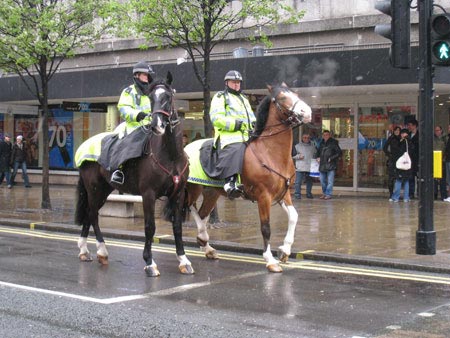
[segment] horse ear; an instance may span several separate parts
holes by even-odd
[[[173,80],[173,77],[170,71],[168,71],[166,81],[168,85],[171,85]]]
[[[282,82],[281,86],[284,87],[288,88],[288,85],[284,82]]]

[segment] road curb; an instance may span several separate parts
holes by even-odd
[[[377,267],[433,273],[444,274],[450,274],[450,267],[444,266],[430,265],[397,259],[382,258],[369,256],[362,256],[341,254],[309,250],[307,251],[294,252],[290,254],[290,259],[341,263]],[[78,235],[80,234],[80,226],[72,224],[66,224],[47,222],[37,222],[19,219],[4,219],[1,220],[2,225],[37,230],[67,233]],[[224,251],[247,254],[262,255],[263,252],[261,248],[246,246],[234,242],[216,241],[210,241],[211,245],[219,251]],[[102,231],[104,237],[118,239],[139,241],[144,242],[145,238],[143,233],[133,231],[117,230],[109,230],[107,229]],[[154,242],[157,243],[174,245],[174,241],[172,237],[161,236],[155,237]],[[199,248],[195,238],[183,238],[186,247],[190,247]],[[90,236],[95,236],[92,230]]]

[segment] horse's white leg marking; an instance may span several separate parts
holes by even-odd
[[[98,242],[97,240],[96,244],[97,250],[97,255],[104,257],[108,257],[108,252],[106,248],[106,246],[104,242]]]
[[[281,205],[283,209],[284,209],[288,216],[288,230],[284,239],[284,241],[283,245],[278,248],[283,251],[288,257],[291,253],[291,247],[294,241],[294,239],[295,231],[298,219],[298,214],[296,210],[293,205],[287,206],[284,201],[283,203],[282,201]]]
[[[279,264],[279,261],[274,258],[270,249],[270,244],[269,244],[266,251],[263,254],[263,256],[266,262],[266,266],[268,266],[274,264]]]
[[[180,255],[182,256],[177,256],[177,258],[180,264],[178,265],[182,266],[187,265],[192,265],[191,263],[186,256],[187,255]]]
[[[214,253],[216,252],[214,248],[210,246],[209,241],[209,235],[207,232],[207,226],[206,226],[209,219],[210,215],[209,215],[202,220],[199,215],[197,209],[193,206],[191,206],[190,209],[193,217],[196,223],[198,230],[198,232],[197,236],[200,240],[205,241],[206,245],[200,248],[203,250],[208,257],[210,253]]]
[[[82,255],[89,255],[89,251],[87,245],[87,238],[85,237],[80,237],[78,240],[78,246],[80,250],[79,257]]]
[[[190,209],[193,217],[196,223],[198,230],[198,234],[197,236],[202,240],[206,242],[209,242],[209,236],[207,232],[207,228],[206,226],[209,219],[209,215],[202,220],[199,215],[198,212],[194,206],[191,206]]]

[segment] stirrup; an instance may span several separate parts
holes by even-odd
[[[124,175],[122,171],[121,170],[117,170],[112,173],[110,181],[112,183],[114,183],[122,185],[124,182]]]
[[[232,200],[236,198],[242,197],[243,193],[244,193],[243,188],[245,186],[241,185],[235,185],[234,182],[229,182],[224,185],[224,189],[229,199]]]

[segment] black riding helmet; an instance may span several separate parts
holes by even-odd
[[[155,73],[150,65],[145,62],[138,62],[133,68],[133,75],[135,75],[137,73],[144,73],[149,75],[150,76],[154,75]]]
[[[224,78],[224,81],[231,80],[238,80],[242,82],[243,80],[242,76],[240,72],[233,70],[229,70],[231,71],[228,71]]]
[[[226,90],[231,93],[234,94],[238,94],[242,91],[241,90],[235,91],[237,90],[234,90],[228,86],[228,80],[240,81],[242,84],[243,79],[241,73],[235,70],[231,70],[227,72],[224,78],[224,79],[226,86]]]
[[[142,92],[143,94],[147,95],[149,94],[150,84],[151,84],[153,80],[153,76],[155,73],[152,68],[147,62],[141,61],[136,64],[133,68],[133,72],[134,80],[135,83]],[[143,82],[139,80],[138,75],[139,73],[143,73],[148,75],[148,83]]]

